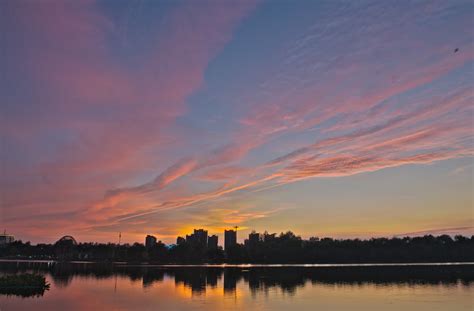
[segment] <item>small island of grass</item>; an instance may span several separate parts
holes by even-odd
[[[0,294],[5,295],[13,295],[25,297],[38,296],[42,296],[45,290],[49,290],[50,285],[47,283],[46,279],[43,275],[27,273],[22,274],[8,275],[0,276]]]

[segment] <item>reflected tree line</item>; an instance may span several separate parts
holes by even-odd
[[[436,236],[428,235],[422,237],[386,238],[374,238],[366,240],[352,239],[312,238],[305,240],[291,232],[286,232],[278,235],[266,233],[244,245],[237,244],[224,250],[220,247],[209,249],[198,244],[184,242],[177,245],[167,245],[159,242],[148,248],[139,243],[118,245],[114,244],[86,243],[77,244],[69,240],[61,241],[54,244],[40,244],[34,245],[17,241],[10,244],[6,247],[0,248],[0,258],[49,259],[64,261],[80,260],[85,261],[111,261],[161,263],[392,263],[415,262],[461,262],[474,261],[474,236],[468,237],[458,235],[453,238],[447,235]]]
[[[144,288],[158,285],[166,278],[172,278],[177,286],[184,286],[190,289],[193,294],[203,294],[208,288],[222,289],[224,294],[234,294],[238,285],[242,284],[250,289],[253,294],[267,291],[273,288],[279,288],[282,292],[293,294],[299,288],[309,284],[338,285],[362,285],[366,284],[385,285],[395,284],[416,285],[439,285],[448,286],[461,285],[470,286],[474,281],[474,269],[469,265],[430,266],[369,266],[347,267],[215,267],[154,267],[106,264],[100,263],[21,262],[23,263],[0,262],[0,270],[4,273],[32,272],[49,275],[55,287],[66,287],[76,278],[111,279],[115,277],[124,277],[134,281],[142,281]]]

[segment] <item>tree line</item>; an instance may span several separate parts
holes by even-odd
[[[66,261],[74,260],[97,261],[145,262],[158,264],[171,263],[189,264],[194,263],[344,263],[392,263],[415,262],[474,262],[474,236],[468,237],[458,235],[454,237],[447,235],[436,236],[430,235],[419,237],[356,239],[310,238],[306,240],[289,231],[281,234],[274,234],[264,233],[258,240],[244,245],[238,244],[224,251],[221,247],[214,249],[208,249],[200,245],[185,242],[178,245],[166,245],[160,241],[153,246],[148,248],[139,243],[118,245],[111,243],[81,243],[75,244],[70,241],[64,241],[53,244],[39,244],[33,245],[28,242],[16,241],[5,247],[0,248],[0,257],[14,259],[40,259]]]

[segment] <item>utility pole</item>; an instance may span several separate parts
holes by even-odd
[[[121,232],[119,232],[119,236],[118,245],[115,245],[114,249],[113,250],[113,255],[114,261],[116,261],[117,255],[120,251],[121,236]]]

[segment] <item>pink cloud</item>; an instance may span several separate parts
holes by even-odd
[[[13,118],[0,116],[0,130],[26,154],[34,154],[37,149],[47,149],[46,155],[20,170],[15,167],[5,167],[5,182],[1,181],[5,219],[31,235],[46,236],[53,231],[44,226],[53,224],[86,234],[110,232],[126,225],[137,233],[140,229],[153,227],[147,219],[150,215],[229,200],[248,192],[258,192],[308,178],[345,176],[408,164],[427,164],[436,161],[472,155],[472,89],[455,85],[446,94],[433,87],[440,80],[469,65],[472,60],[472,44],[462,44],[462,53],[454,54],[446,47],[433,48],[428,58],[422,53],[400,58],[396,66],[391,63],[398,43],[419,46],[418,37],[407,34],[407,42],[390,42],[399,31],[378,32],[370,27],[360,29],[384,40],[368,40],[371,44],[334,57],[316,39],[328,39],[322,34],[305,34],[290,46],[273,71],[261,73],[262,81],[256,81],[240,99],[243,103],[232,111],[237,128],[222,135],[226,141],[197,143],[200,137],[194,133],[174,131],[177,119],[188,112],[186,101],[204,87],[206,68],[232,39],[237,25],[256,7],[256,3],[247,1],[207,5],[189,3],[173,5],[149,37],[148,46],[136,48],[141,61],[130,67],[126,56],[116,54],[111,39],[123,35],[111,18],[104,16],[94,1],[68,2],[58,1],[39,4],[26,2],[8,6],[7,28],[16,30],[18,42],[8,35],[7,43],[19,45],[15,55],[6,48],[13,68],[31,84],[30,90],[40,109],[19,109]],[[240,224],[269,215],[263,211],[247,212],[230,207],[219,212],[213,225],[236,223]],[[213,211],[203,207],[202,218],[211,218]],[[350,38],[335,32],[336,43]],[[374,61],[368,51],[382,56]],[[264,150],[251,160],[252,152]],[[51,137],[55,143],[41,145]],[[30,219],[21,217],[22,213],[33,215]],[[185,150],[173,150],[178,145]]]
[[[248,173],[252,174],[253,169],[243,167],[235,166],[226,166],[222,167],[214,168],[208,170],[197,178],[204,180],[211,181],[215,181],[230,180],[236,177],[239,177]]]
[[[186,98],[203,86],[204,72],[210,62],[232,38],[233,31],[243,17],[250,13],[257,5],[253,1],[205,6],[188,3],[174,6],[155,33],[156,38],[142,63],[142,67],[124,67],[114,54],[109,39],[117,34],[118,29],[112,20],[102,14],[94,1],[69,2],[54,1],[45,3],[30,3],[8,4],[7,8],[11,16],[5,22],[8,28],[15,29],[18,37],[8,37],[12,44],[22,36],[24,48],[17,49],[12,57],[23,58],[23,62],[13,62],[16,71],[23,73],[38,87],[34,88],[35,96],[44,109],[40,114],[33,117],[27,114],[17,115],[14,123],[7,120],[2,126],[2,131],[24,140],[25,144],[40,139],[51,131],[72,133],[72,138],[63,143],[49,160],[43,161],[27,172],[31,177],[42,176],[55,184],[54,190],[40,183],[32,183],[30,187],[18,188],[6,199],[11,206],[29,205],[33,209],[45,204],[58,211],[58,207],[52,203],[58,197],[71,200],[81,195],[80,203],[69,204],[67,210],[85,208],[98,199],[97,194],[110,187],[110,180],[134,171],[147,169],[155,160],[145,150],[153,145],[165,150],[169,137],[163,132],[174,122],[175,118],[186,111]],[[139,189],[161,188],[193,170],[197,163],[190,159],[177,164],[161,174],[148,185],[127,191],[132,193]],[[24,208],[9,209],[7,214],[12,215],[25,212]],[[16,135],[18,121],[23,124],[20,135]],[[94,190],[90,191],[83,186],[92,182]]]

